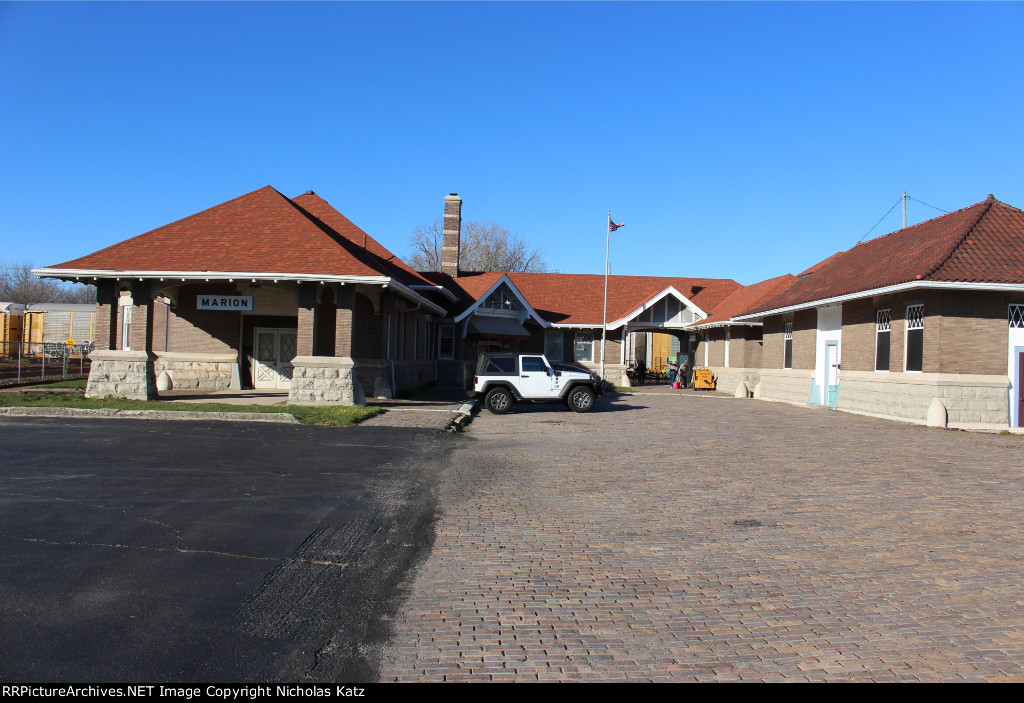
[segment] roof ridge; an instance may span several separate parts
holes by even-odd
[[[334,234],[370,256],[374,262],[380,262],[397,270],[402,278],[417,284],[430,283],[421,273],[414,270],[399,256],[334,207],[323,197],[311,190],[303,193],[290,200],[294,206],[298,208],[309,217],[314,219],[317,226],[326,227]],[[360,233],[362,241],[357,241],[316,214],[301,203],[296,201],[305,196],[311,196],[328,209],[330,216],[340,218],[343,222]],[[386,257],[370,248],[369,243],[387,255]]]
[[[367,265],[379,269],[380,263],[393,265],[389,261],[353,241],[336,230],[327,223],[291,199],[282,196],[302,215],[314,225],[347,251],[355,258]],[[378,271],[381,273],[393,277],[390,272]],[[360,227],[365,236],[370,237]]]
[[[916,276],[916,280],[922,280],[930,276],[940,269],[943,265],[949,261],[964,242],[976,228],[995,203],[995,198],[991,195],[986,200],[948,214],[951,215],[979,205],[983,205],[978,215],[964,230],[963,234],[955,241],[953,245],[935,264],[930,267],[922,274]]]

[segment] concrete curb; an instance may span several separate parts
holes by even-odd
[[[285,413],[209,412],[194,411],[132,410],[109,409],[49,408],[25,407],[0,407],[0,417],[47,417],[70,418],[113,418],[166,420],[252,422],[287,424],[302,424],[293,415]]]
[[[464,431],[467,426],[472,422],[474,412],[478,410],[477,402],[467,402],[460,407],[455,417],[447,423],[444,429],[447,432],[458,433]]]

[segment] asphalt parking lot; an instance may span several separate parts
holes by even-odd
[[[417,569],[380,672],[384,681],[1024,681],[1024,437],[938,430],[830,411],[709,395],[664,394],[602,397],[597,412],[579,416],[558,406],[519,406],[508,416],[480,415],[442,473],[436,538],[430,557]]]
[[[436,467],[459,440],[437,431],[402,428],[335,428],[238,423],[0,418],[0,653],[0,679],[7,681],[367,681],[376,676],[376,654],[389,633],[384,623],[398,605],[401,580],[430,543]]]

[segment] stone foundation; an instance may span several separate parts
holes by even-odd
[[[166,373],[167,388],[161,384],[161,390],[187,390],[216,391],[230,389],[240,389],[240,379],[236,352],[223,353],[175,352],[156,352],[156,360],[154,364],[154,373],[159,380],[162,374]]]
[[[149,400],[157,398],[156,380],[154,370],[154,354],[145,352],[110,350],[98,350],[90,353],[91,366],[85,394],[87,398],[102,398],[109,395],[134,400]]]
[[[351,357],[296,356],[292,361],[293,370],[289,394],[289,405],[327,405],[331,404],[354,405],[365,405],[365,397],[361,384],[356,380],[354,371],[356,363]]]
[[[808,404],[813,379],[814,371],[809,369],[761,369],[757,382],[752,389],[756,398],[764,400],[787,403],[804,406]]]
[[[716,390],[731,394],[735,394],[740,385],[744,384],[749,394],[753,392],[760,378],[761,369],[736,367],[703,367],[710,368],[717,379]]]
[[[945,408],[945,426],[960,429],[1007,429],[1009,420],[1009,379],[1005,376],[923,373],[885,373],[844,371],[840,370],[838,409],[882,418],[941,427],[942,409]]]

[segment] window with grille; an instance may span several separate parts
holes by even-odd
[[[575,336],[575,360],[578,362],[593,362],[594,356],[594,332],[577,332]]]
[[[907,331],[906,344],[906,371],[919,372],[923,370],[923,330],[924,324],[923,305],[907,305],[906,312]]]
[[[784,328],[784,354],[783,369],[791,369],[793,360],[793,323],[785,323]]]
[[[1008,320],[1010,328],[1024,328],[1024,305],[1013,304],[1009,306]]]
[[[876,310],[876,346],[875,371],[890,371],[890,353],[891,309]]]
[[[454,325],[441,325],[439,329],[439,340],[438,355],[439,359],[454,359]]]

